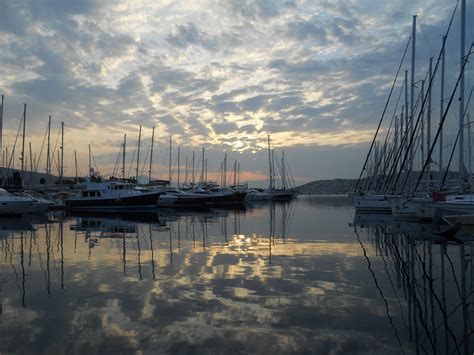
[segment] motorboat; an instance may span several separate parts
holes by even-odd
[[[202,207],[212,202],[213,197],[205,191],[199,192],[192,192],[184,191],[177,189],[165,189],[160,191],[163,193],[159,196],[158,205],[160,207]]]
[[[159,198],[162,193],[161,191],[145,191],[136,189],[136,184],[128,182],[124,182],[119,180],[111,180],[103,182],[99,179],[93,181],[90,179],[77,188],[80,190],[78,195],[65,198],[64,203],[66,209],[71,210],[122,210],[126,211],[133,210],[148,210],[156,208]]]
[[[248,189],[247,191],[246,189],[247,194],[245,200],[248,201],[271,201],[273,198],[272,192],[263,190],[255,189]]]
[[[20,196],[14,195],[2,188],[0,188],[0,215],[21,215],[28,212],[28,208],[29,209],[33,208],[34,201],[31,197],[25,196]]]

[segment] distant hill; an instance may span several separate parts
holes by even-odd
[[[300,194],[321,195],[342,195],[347,194],[353,190],[357,182],[357,179],[335,179],[331,180],[321,180],[315,181],[299,186],[295,188]]]

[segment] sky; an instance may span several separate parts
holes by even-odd
[[[267,135],[270,134],[276,160],[280,161],[283,149],[296,184],[319,179],[353,178],[358,176],[411,30],[412,15],[418,14],[418,31],[416,76],[419,81],[425,74],[429,56],[437,57],[455,2],[443,0],[358,1],[272,1],[260,0],[194,1],[20,0],[14,1],[0,0],[0,93],[5,95],[4,144],[11,154],[23,111],[23,103],[27,103],[26,146],[30,141],[38,169],[44,171],[46,154],[43,144],[49,115],[52,116],[52,151],[57,153],[60,122],[65,124],[65,175],[74,175],[74,150],[77,154],[80,174],[87,174],[89,143],[97,167],[103,175],[113,173],[124,135],[128,134],[126,171],[135,176],[135,154],[140,124],[143,130],[139,174],[147,175],[152,126],[156,127],[153,177],[166,178],[168,173],[169,139],[171,135],[173,165],[177,164],[177,147],[180,147],[181,179],[184,179],[186,156],[190,165],[193,149],[196,157],[196,167],[200,166],[201,148],[205,147],[209,177],[217,176],[226,153],[230,172],[236,159],[240,163],[241,180],[262,184],[268,173]],[[458,50],[448,50],[448,74],[459,68]],[[472,4],[468,0],[468,19],[467,44],[472,41]],[[453,44],[458,32],[459,20],[457,15],[453,25]],[[21,136],[16,145],[14,159],[18,166]],[[452,74],[447,84],[448,90],[454,79]],[[471,87],[469,71],[467,86]],[[402,70],[409,68],[408,60]]]

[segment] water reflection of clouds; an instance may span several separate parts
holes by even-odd
[[[64,223],[63,238],[64,289],[61,289],[60,224],[49,225],[48,239],[43,225],[32,239],[32,263],[27,269],[26,292],[26,308],[22,308],[19,289],[15,285],[16,276],[10,266],[4,298],[3,328],[7,323],[8,328],[0,333],[0,351],[30,352],[36,350],[47,352],[134,352],[138,350],[160,352],[285,352],[321,349],[328,352],[399,353],[401,349],[394,340],[393,331],[387,320],[385,304],[380,298],[357,240],[345,241],[334,240],[324,232],[311,239],[293,233],[284,239],[277,233],[271,234],[268,225],[253,233],[244,232],[249,225],[241,218],[241,228],[235,228],[230,214],[226,239],[222,220],[218,219],[203,227],[204,220],[181,218],[167,224],[168,230],[157,230],[138,222],[137,234],[121,238],[102,238],[89,255],[89,246],[84,233],[69,229],[72,222]],[[391,314],[404,342],[408,342],[404,320],[397,307],[407,310],[403,299],[400,305],[386,277],[387,270],[396,272],[396,264],[387,267],[384,263],[393,259],[380,257],[379,246],[364,241],[367,254],[390,306]],[[17,268],[20,261],[18,235],[8,239],[8,257]],[[29,257],[30,237],[24,239],[25,259]],[[318,230],[313,220],[308,228],[315,234]],[[50,281],[50,296],[45,284]],[[178,235],[178,220],[182,224]]]

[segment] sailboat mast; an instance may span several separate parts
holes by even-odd
[[[152,130],[151,147],[150,154],[149,171],[149,184],[151,181],[152,171],[153,157],[154,141],[154,137],[155,127],[153,126]]]
[[[170,135],[169,140],[169,185],[171,186],[172,168],[172,138]]]
[[[237,163],[237,184],[241,185],[240,184],[240,163]]]
[[[25,142],[26,124],[26,103],[24,104],[23,119],[23,129],[22,142],[21,161],[21,171],[23,174],[24,168],[24,156]],[[23,179],[23,176],[22,177]]]
[[[61,155],[60,174],[61,188],[63,188],[64,172],[64,122],[61,122],[61,148],[60,146],[61,151]]]
[[[225,153],[223,165],[224,182],[223,186],[226,187],[227,185],[227,153]]]
[[[89,143],[88,147],[89,163],[89,176],[92,176],[92,167],[91,152],[91,147]]]
[[[286,190],[286,180],[285,163],[285,158],[284,151],[282,151],[282,180],[283,190]]]
[[[273,189],[273,181],[272,164],[272,160],[270,140],[270,135],[267,136],[268,144],[268,150],[269,168],[269,188],[271,192]]]
[[[125,170],[126,152],[126,134],[124,134],[123,148],[122,157],[122,177],[125,181]]]
[[[234,163],[233,179],[233,183],[234,187],[236,186],[236,182],[237,168],[237,160],[235,160]]]
[[[51,172],[51,168],[50,161],[51,163],[50,152],[50,141],[51,123],[51,116],[49,116],[48,123],[48,127],[47,148],[47,152],[46,171],[48,180],[49,180]]]
[[[178,145],[177,162],[177,186],[179,190],[180,184],[180,148]]]
[[[429,83],[428,98],[428,102],[427,123],[427,150],[429,150],[431,146],[431,118],[432,96],[432,89],[433,75],[432,71],[433,57],[430,57],[429,66],[429,79],[430,85]],[[431,181],[431,164],[432,163],[428,162],[427,170],[428,176],[428,180]],[[430,182],[429,188],[431,188],[431,184]]]
[[[203,146],[202,151],[202,166],[201,181],[204,182],[205,180],[204,172],[205,166],[204,168],[205,158],[205,151]]]
[[[443,36],[443,43],[441,57],[441,74],[440,97],[440,121],[441,123],[444,113],[444,91],[445,69],[445,48],[446,36]],[[443,171],[443,129],[441,128],[439,135],[439,165],[440,181],[441,179],[441,175]]]
[[[417,17],[415,14],[413,17],[412,40],[412,54],[411,59],[410,92],[410,137],[412,137],[414,132],[414,101],[415,79],[415,71],[416,37],[416,21]],[[414,173],[413,172],[413,168],[414,156],[413,144],[409,147],[410,151],[410,174]]]
[[[192,183],[194,186],[195,182],[195,152],[193,149],[192,154]]]
[[[272,173],[273,189],[275,186],[275,167],[274,169],[275,165],[274,155],[274,149],[272,149],[271,152],[271,161],[272,169]]]
[[[29,148],[30,164],[30,172],[33,172],[34,167],[33,162],[32,145],[32,144],[33,143],[29,142]]]
[[[422,165],[425,159],[424,156],[425,156],[424,137],[424,124],[425,114],[424,110],[422,110],[421,115],[421,125],[420,130],[421,130],[420,134],[421,136],[420,143],[421,157]],[[425,90],[425,80],[422,80],[421,85],[421,96],[422,102],[424,102]]]
[[[1,99],[0,116],[0,150],[4,151],[3,150],[3,126],[4,108],[4,95],[1,95]],[[2,160],[2,167],[4,163]]]
[[[467,113],[467,121],[468,127],[467,125],[468,131],[468,162],[469,176],[471,176],[472,172],[472,160],[471,141],[471,126],[469,113]]]
[[[221,162],[220,165],[220,186],[223,186],[223,162]]]
[[[184,183],[187,184],[188,182],[188,156],[186,156],[185,159],[185,176]]]
[[[205,176],[204,174],[205,181],[208,181],[208,161],[206,157],[205,160]]]
[[[138,145],[137,152],[137,158],[136,175],[136,183],[138,183],[139,173],[139,167],[140,155],[141,137],[141,131],[142,127],[140,124],[139,129]]]
[[[75,149],[74,153],[75,165],[75,182],[77,185],[78,181],[78,171],[77,158],[77,154]]]
[[[408,102],[408,70],[405,70],[405,112],[404,116],[405,124],[405,131],[404,133],[406,137],[405,142],[405,152],[407,153],[409,149],[408,145],[408,141],[410,136],[408,135],[410,123],[409,122],[410,120],[408,112],[409,108],[408,107],[409,100]],[[403,167],[405,171],[409,170],[405,167]]]
[[[464,72],[463,68],[465,59],[465,31],[466,9],[466,0],[462,0],[461,13],[461,32],[460,55],[460,66],[461,70],[460,87],[460,95],[459,118],[459,167],[460,177],[462,181],[464,173],[464,89],[465,83],[464,76]]]

